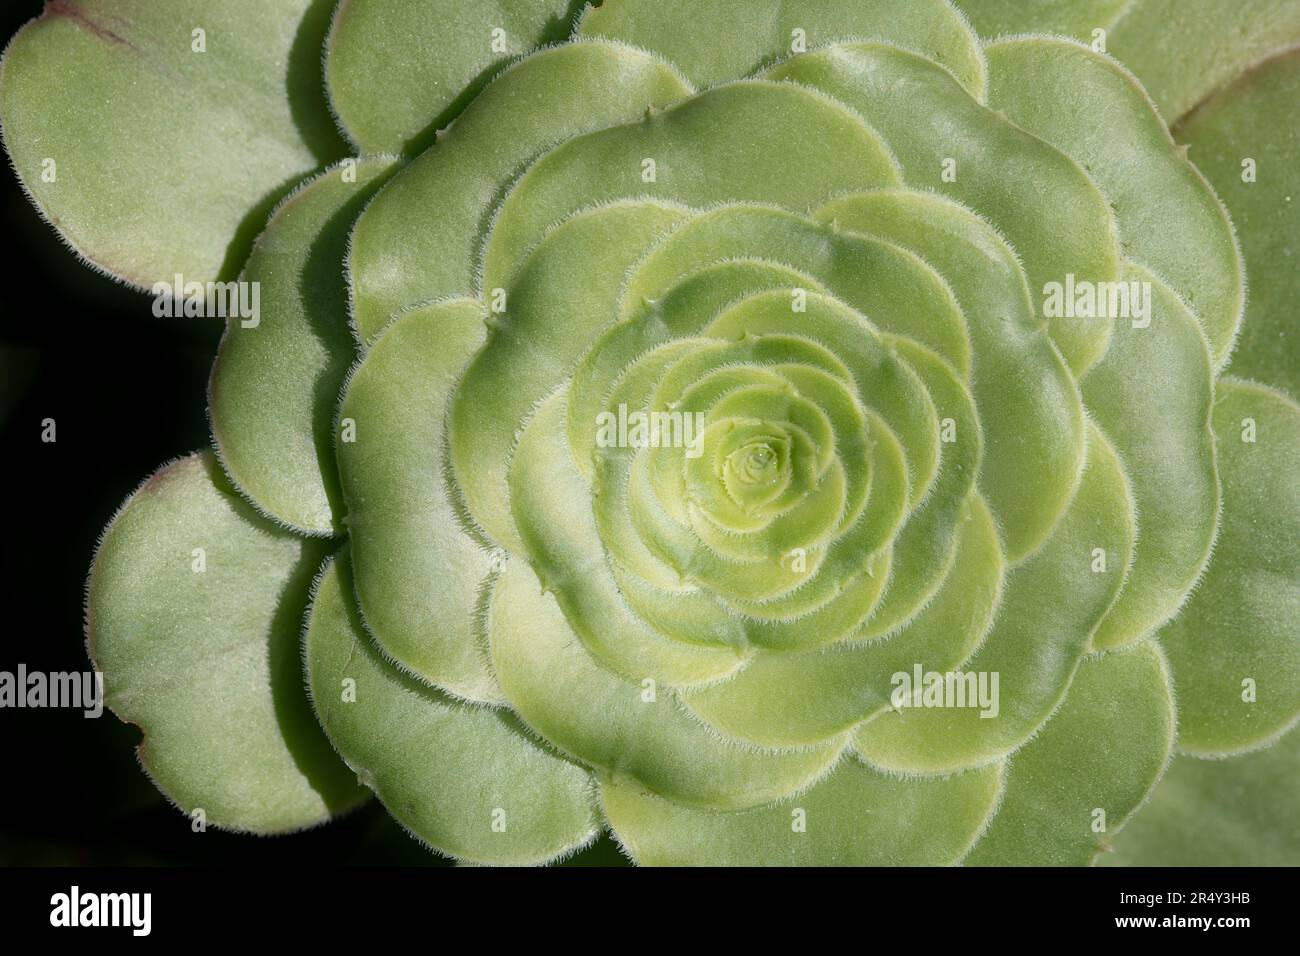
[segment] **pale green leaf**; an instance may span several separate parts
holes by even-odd
[[[331,121],[320,82],[320,51],[331,10],[330,0],[226,0],[218,5],[194,0],[56,0],[14,37],[0,66],[0,110],[6,147],[25,188],[68,244],[92,264],[139,287],[183,279],[200,282],[234,277],[275,202],[307,173],[347,153]]]
[[[1293,397],[1300,397],[1300,326],[1296,318],[1296,303],[1300,301],[1300,199],[1300,125],[1292,121],[1300,95],[1300,50],[1292,50],[1253,67],[1227,88],[1200,104],[1174,131],[1180,141],[1189,145],[1189,156],[1206,175],[1230,211],[1239,236],[1249,278],[1249,297],[1244,324],[1232,360],[1231,373],[1285,390]]]
[[[1134,527],[1124,477],[1113,448],[1094,425],[1089,434],[1089,458],[1078,492],[1053,536],[1036,553],[1009,572],[997,619],[984,643],[961,670],[985,677],[990,694],[995,674],[999,688],[991,707],[905,707],[888,709],[861,726],[854,739],[858,751],[873,765],[901,772],[940,773],[993,762],[1028,741],[1060,703],[1087,648],[1089,637],[1118,591],[1131,556]],[[925,672],[935,670],[927,661],[917,661]],[[1104,565],[1097,561],[1099,551],[1105,555]]]
[[[1019,126],[1057,147],[1080,163],[1106,197],[1115,214],[1123,254],[1167,282],[1198,317],[1212,348],[1217,369],[1226,363],[1245,308],[1245,274],[1228,217],[1209,186],[1177,146],[1138,83],[1109,59],[1079,44],[1057,39],[1022,38],[990,44],[990,107],[1004,112]]]
[[[327,734],[362,783],[374,790],[387,809],[416,837],[441,852],[466,861],[497,864],[539,864],[568,854],[589,843],[599,830],[588,773],[531,739],[511,713],[457,702],[407,676],[384,660],[365,632],[354,606],[348,557],[346,551],[329,565],[318,583],[305,635],[305,662],[314,708]]]
[[[1220,533],[1208,570],[1183,611],[1160,632],[1174,676],[1180,706],[1180,750],[1202,756],[1222,756],[1260,747],[1294,724],[1300,714],[1300,563],[1297,559],[1300,525],[1300,410],[1292,400],[1268,388],[1231,379],[1220,380],[1213,418],[1223,499]]]
[[[1075,675],[1064,702],[1037,736],[1008,759],[1005,794],[996,816],[966,863],[983,866],[1042,866],[1087,865],[1146,799],[1164,771],[1173,749],[1176,719],[1170,679],[1161,653],[1152,641],[1125,651],[1085,659]]]
[[[497,204],[513,180],[541,152],[577,134],[636,119],[652,107],[662,107],[691,93],[690,87],[670,65],[642,51],[607,41],[590,41],[542,51],[513,65],[485,88],[434,147],[410,163],[373,201],[355,227],[348,262],[357,332],[363,343],[378,334],[397,311],[432,299],[480,294],[479,251]]]
[[[706,87],[752,74],[776,60],[846,38],[877,39],[929,56],[950,71],[975,97],[982,97],[986,70],[978,41],[958,12],[945,0],[908,0],[903,4],[846,0],[819,0],[815,4],[793,0],[692,0],[606,0],[584,13],[577,35],[610,37],[650,49],[679,65],[696,85]]]
[[[1094,30],[1109,28],[1133,0],[955,0],[955,5],[964,12],[980,35],[990,39],[1004,35],[1030,32],[1061,34],[1091,41]]]
[[[256,297],[240,299],[257,305],[254,316],[230,315],[210,378],[209,403],[214,437],[224,468],[245,494],[276,520],[315,535],[343,531],[343,505],[334,463],[335,417],[340,389],[355,355],[355,343],[348,325],[346,280],[340,268],[353,222],[368,200],[393,170],[390,160],[369,160],[356,163],[349,161],[322,174],[282,203],[258,240],[240,278],[246,289],[257,289]]]
[[[418,152],[428,145],[434,133],[448,125],[510,59],[566,38],[586,0],[365,0],[340,0],[325,50],[325,75],[331,104],[342,128],[361,152]]]
[[[1094,636],[1094,647],[1117,648],[1146,636],[1176,614],[1207,564],[1217,528],[1219,493],[1210,422],[1213,393],[1209,350],[1193,317],[1168,287],[1144,270],[1131,266],[1123,275],[1126,282],[1149,285],[1147,317],[1119,321],[1108,353],[1080,383],[1086,405],[1114,444],[1127,473],[1136,508],[1137,538],[1133,559],[1123,589]]]
[[[1266,750],[1216,761],[1178,755],[1144,809],[1113,839],[1113,853],[1104,854],[1097,862],[1106,866],[1162,867],[1241,866],[1300,866],[1300,801],[1295,798],[1300,773],[1300,731],[1293,730]]]
[[[1232,82],[1240,73],[1277,50],[1300,42],[1300,5],[1290,0],[1134,0],[1113,26],[1107,41],[1108,52],[1134,71],[1152,96],[1171,126],[1212,92]]]
[[[645,865],[694,866],[933,866],[956,864],[978,836],[996,807],[1002,788],[1001,767],[993,766],[943,778],[907,779],[880,773],[847,755],[833,771],[807,792],[764,807],[728,813],[705,812],[655,796],[630,781],[615,781],[601,775],[601,794],[607,816],[617,838],[637,862]]]
[[[808,786],[833,765],[843,748],[841,741],[803,750],[757,750],[726,741],[685,712],[669,689],[648,678],[628,681],[605,669],[583,648],[553,597],[543,594],[537,578],[522,562],[511,561],[498,580],[491,602],[489,626],[492,652],[501,686],[515,709],[531,727],[571,755],[614,776],[692,806],[719,809],[739,809],[770,802]]]
[[[230,488],[211,455],[195,455],[164,467],[139,489],[109,526],[97,552],[88,587],[88,645],[96,667],[103,672],[106,703],[124,720],[137,724],[145,735],[138,751],[143,766],[171,801],[187,813],[202,811],[206,822],[233,829],[272,834],[314,825],[358,803],[364,796],[320,732],[303,689],[298,639],[312,579],[324,557],[323,543],[297,538],[260,517]]]
[[[445,422],[455,382],[486,335],[479,301],[462,299],[431,304],[400,317],[379,337],[352,374],[339,411],[338,461],[351,541],[351,560],[360,610],[380,647],[402,667],[460,697],[493,703],[500,700],[478,624],[478,608],[492,573],[493,559],[486,544],[467,522],[458,490],[451,481]]]

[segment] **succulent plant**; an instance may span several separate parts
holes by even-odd
[[[89,263],[194,312],[228,307],[208,397],[215,449],[167,464],[131,496],[103,534],[88,585],[88,642],[114,712],[142,727],[141,764],[179,808],[226,828],[270,834],[315,825],[375,794],[413,836],[457,860],[515,864],[563,859],[607,830],[637,863],[1087,864],[1109,849],[1109,862],[1300,862],[1300,818],[1285,797],[1300,767],[1300,530],[1295,157],[1300,5],[1253,0],[1043,2],[610,0],[594,9],[570,2],[238,2],[57,0],[11,43],[0,80],[6,148],[40,210]]]

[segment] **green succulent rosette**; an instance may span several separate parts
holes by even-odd
[[[1283,105],[1300,78],[1294,53],[1262,58],[1300,19],[1276,3],[1213,6],[1180,36],[1167,1],[1082,3],[608,0],[603,4],[343,1],[225,8],[218,23],[197,3],[58,3],[9,47],[0,81],[9,154],[42,209],[86,258],[129,281],[237,279],[260,290],[260,315],[229,318],[208,395],[216,450],[165,466],[130,499],[105,532],[88,585],[89,642],[115,712],[143,727],[142,763],[177,805],[224,827],[274,833],[317,824],[373,793],[416,838],[461,861],[519,864],[563,859],[608,830],[632,860],[652,864],[1075,864],[1185,861],[1210,846],[1219,861],[1300,860],[1297,821],[1263,809],[1294,774],[1300,694],[1300,494],[1291,244]],[[188,118],[248,157],[234,168],[190,138],[139,151],[164,74],[204,109]],[[324,100],[299,81],[304,48],[323,43],[327,102],[350,149],[332,138]],[[88,109],[86,93],[124,63],[103,101],[134,106],[130,119]],[[286,184],[323,165],[282,198],[251,245],[247,226]],[[62,180],[42,181],[43,158],[63,148]],[[1265,171],[1247,183],[1238,149]]]

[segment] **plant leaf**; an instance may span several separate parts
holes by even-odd
[[[758,750],[727,741],[685,712],[665,686],[622,678],[601,667],[576,638],[564,614],[552,596],[544,594],[535,575],[520,561],[511,561],[500,576],[491,602],[489,626],[493,659],[504,692],[522,718],[539,733],[582,761],[686,804],[713,809],[746,808],[779,799],[810,784],[835,763],[843,748],[841,740],[803,750]]]
[[[404,674],[383,658],[361,625],[355,606],[346,550],[328,565],[318,584],[305,635],[305,665],[314,705],[324,729],[363,784],[374,790],[391,814],[419,839],[458,859],[490,864],[533,864],[565,856],[590,842],[599,831],[587,772],[531,740],[511,713],[458,702]]]
[[[1241,73],[1276,50],[1300,42],[1300,6],[1290,0],[1179,0],[1132,0],[1125,12],[1113,25],[1107,43],[1109,52],[1136,73],[1171,126],[1215,90],[1232,82]]]
[[[1179,746],[1182,751],[1200,756],[1223,756],[1263,746],[1295,723],[1300,713],[1300,567],[1295,556],[1300,535],[1300,405],[1266,387],[1231,379],[1220,380],[1213,417],[1223,498],[1220,533],[1208,571],[1182,612],[1159,633],[1173,671],[1180,707]]]
[[[960,15],[946,0],[909,0],[904,4],[864,3],[859,0],[822,0],[816,3],[789,3],[782,0],[748,0],[743,5],[730,0],[607,0],[586,10],[575,35],[598,36],[621,40],[656,52],[680,67],[693,82],[701,88],[748,76],[793,53],[850,38],[879,39],[930,57],[948,69],[976,98],[984,95],[985,67],[978,40]]]
[[[369,0],[340,0],[325,50],[325,76],[331,103],[343,131],[362,154],[404,152],[412,156],[429,144],[433,133],[447,126],[510,59],[566,38],[586,0]]]
[[[955,0],[955,5],[966,13],[981,37],[990,38],[1019,33],[1045,33],[1062,34],[1090,41],[1093,29],[1108,29],[1133,0],[1007,0]]]
[[[1148,796],[1166,768],[1174,743],[1176,719],[1168,671],[1158,646],[1150,640],[1128,650],[1085,659],[1076,673],[1064,702],[1039,734],[1009,759],[1005,794],[996,817],[966,862],[970,865],[1017,866],[1087,865],[1106,844],[1105,834],[1119,829]]]
[[[485,541],[467,525],[457,490],[450,485],[445,423],[456,380],[486,337],[482,306],[477,299],[438,302],[401,316],[377,339],[352,374],[340,410],[340,422],[350,422],[356,433],[336,447],[348,513],[352,565],[359,608],[377,643],[403,667],[457,696],[488,703],[501,700],[481,636],[479,603],[491,579],[493,560]]]
[[[1136,507],[1137,533],[1133,560],[1121,592],[1093,637],[1094,648],[1117,648],[1147,636],[1177,612],[1207,564],[1217,528],[1220,498],[1210,423],[1214,392],[1208,346],[1195,320],[1175,294],[1157,278],[1139,267],[1129,266],[1122,281],[1150,284],[1147,320],[1119,320],[1108,352],[1080,383],[1084,402],[1114,444],[1126,471]]]
[[[678,804],[645,791],[633,781],[615,781],[604,775],[600,777],[604,810],[617,837],[638,863],[649,865],[739,866],[933,866],[955,864],[973,843],[996,808],[1002,785],[1000,765],[940,778],[902,778],[875,771],[847,754],[828,775],[805,792],[774,804],[732,813],[712,813]]]
[[[1145,267],[1174,289],[1198,318],[1212,347],[1216,370],[1226,363],[1245,308],[1245,274],[1230,222],[1216,196],[1174,141],[1138,83],[1110,59],[1076,43],[1058,39],[1031,37],[990,43],[988,50],[990,69],[990,108],[1005,112],[1018,126],[1056,146],[1083,166],[1113,208],[1125,257]]]
[[[321,734],[302,687],[298,637],[311,581],[323,557],[323,543],[298,538],[271,525],[230,489],[211,454],[184,458],[160,470],[130,498],[106,531],[96,555],[88,587],[88,645],[96,667],[104,673],[106,702],[122,719],[139,725],[145,734],[138,752],[143,765],[167,797],[187,813],[202,809],[208,823],[237,830],[274,833],[311,826],[358,803],[365,796]]]
[[[10,42],[0,69],[0,107],[5,143],[18,174],[37,205],[71,247],[96,266],[140,288],[183,275],[186,282],[234,277],[274,203],[303,175],[347,153],[329,115],[320,84],[319,55],[331,10],[330,0],[227,0],[219,5],[192,0],[54,0]]]
[[[1296,304],[1300,299],[1300,248],[1300,168],[1294,158],[1300,154],[1300,127],[1290,120],[1300,99],[1300,50],[1294,49],[1253,67],[1230,86],[1201,103],[1174,131],[1178,139],[1190,146],[1189,156],[1203,171],[1229,209],[1240,239],[1251,286],[1246,315],[1232,360],[1231,373],[1283,389],[1294,398],[1300,398],[1300,332],[1296,320]],[[1254,161],[1253,181],[1247,181],[1245,161]]]
[[[604,41],[589,41],[541,51],[511,66],[484,89],[436,145],[411,162],[371,203],[354,230],[348,263],[358,335],[363,344],[379,333],[396,312],[432,299],[481,294],[478,253],[495,208],[512,181],[540,152],[576,134],[643,117],[648,108],[664,106],[690,93],[690,87],[670,65],[638,49]]]
[[[252,501],[279,521],[310,534],[335,534],[344,530],[342,500],[334,461],[335,419],[339,393],[357,350],[348,323],[348,289],[341,268],[351,227],[368,199],[394,169],[390,160],[366,160],[354,164],[349,161],[320,175],[282,203],[257,241],[240,281],[257,286],[259,314],[255,319],[230,317],[211,374],[209,400],[214,438],[226,472]]]
[[[963,670],[999,675],[1000,698],[996,715],[985,719],[981,708],[901,708],[885,711],[863,724],[855,734],[856,749],[873,766],[905,773],[941,773],[992,762],[1027,742],[1065,697],[1091,633],[1118,591],[1131,555],[1134,527],[1126,483],[1114,450],[1095,425],[1089,435],[1089,457],[1078,492],[1054,534],[1039,551],[1009,572],[998,616],[987,638]],[[1106,571],[1093,572],[1096,548],[1106,551]]]
[[[1296,782],[1300,777],[1300,730],[1292,730],[1270,747],[1258,752],[1217,760],[1177,756],[1147,804],[1114,839],[1114,851],[1099,858],[1099,865],[1148,867],[1239,866],[1294,866],[1300,857],[1300,801],[1296,800]]]

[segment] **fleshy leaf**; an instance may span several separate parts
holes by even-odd
[[[717,809],[742,809],[775,800],[808,786],[834,764],[843,747],[840,741],[810,749],[761,751],[724,741],[685,711],[667,689],[650,680],[632,682],[603,669],[577,639],[553,597],[543,594],[539,582],[522,562],[511,561],[499,578],[492,599],[489,625],[493,658],[503,690],[515,709],[530,726],[575,757],[634,784],[693,806]]]
[[[834,770],[807,792],[777,803],[735,813],[717,814],[684,806],[646,792],[633,781],[616,782],[601,775],[601,793],[608,820],[618,839],[638,863],[649,865],[739,866],[931,866],[956,864],[976,839],[996,808],[1002,787],[1001,767],[993,766],[941,778],[909,779],[883,774],[847,755]]]
[[[340,268],[351,227],[369,198],[393,170],[390,160],[367,160],[330,169],[282,203],[259,238],[240,279],[249,288],[258,288],[256,316],[231,315],[212,371],[209,400],[213,432],[222,463],[233,480],[260,508],[287,525],[318,535],[343,531],[343,510],[333,453],[338,395],[356,351],[348,320],[347,284]]]
[[[500,701],[478,624],[478,605],[493,572],[493,554],[466,521],[457,489],[451,484],[445,422],[456,379],[485,337],[482,305],[476,300],[460,299],[431,304],[400,317],[379,337],[351,376],[339,413],[340,427],[352,430],[338,442],[337,453],[352,542],[351,560],[360,610],[377,643],[400,665],[456,696],[486,702]]]
[[[40,209],[70,245],[91,263],[134,285],[147,288],[158,282],[202,282],[234,277],[275,202],[303,176],[347,153],[333,125],[320,84],[319,55],[331,10],[330,0],[227,0],[219,5],[193,0],[54,0],[13,39],[0,66],[0,107],[5,143],[20,178]]]
[[[857,750],[874,766],[910,773],[941,773],[992,762],[1024,744],[1064,699],[1093,629],[1113,600],[1131,557],[1134,527],[1126,483],[1113,448],[1095,426],[1090,429],[1088,462],[1079,489],[1053,537],[1008,575],[997,620],[983,644],[962,671],[987,676],[989,688],[996,674],[1000,691],[988,707],[921,708],[908,706],[886,710],[863,725],[854,737]],[[917,661],[923,671],[934,671],[928,661]],[[1097,552],[1105,553],[1105,564],[1097,563]]]
[[[749,0],[742,4],[729,0],[605,0],[585,12],[576,34],[609,37],[654,50],[679,66],[701,88],[750,75],[782,57],[847,38],[880,39],[929,56],[949,70],[975,97],[983,96],[985,68],[978,40],[961,17],[946,0],[908,0],[902,6],[856,0],[820,0],[816,3],[791,3],[786,0]]]
[[[866,232],[907,247],[928,260],[948,279],[968,321],[972,352],[972,390],[984,441],[979,487],[998,521],[1010,560],[1019,561],[1043,543],[1060,519],[1077,484],[1085,454],[1085,420],[1076,385],[1034,309],[1017,255],[988,223],[962,207],[931,194],[888,190],[841,197],[817,210],[816,217],[849,230]]]
[[[1212,347],[1217,369],[1226,362],[1245,307],[1245,276],[1231,225],[1215,195],[1177,146],[1140,86],[1111,60],[1079,44],[1049,38],[1019,38],[990,44],[988,51],[991,72],[989,106],[1005,112],[1017,125],[1054,145],[1080,163],[1104,193],[1114,212],[1125,257],[1151,271],[1176,291],[1197,316]],[[1126,144],[1122,150],[1115,149],[1116,141]]]
[[[1263,746],[1295,723],[1300,713],[1300,565],[1295,557],[1300,527],[1300,406],[1270,388],[1225,378],[1219,382],[1213,418],[1223,499],[1220,533],[1208,571],[1182,612],[1159,633],[1167,652],[1180,701],[1179,747],[1182,751],[1202,756],[1222,756]]]
[[[899,185],[899,175],[893,156],[880,137],[842,104],[811,89],[770,81],[744,81],[713,89],[632,123],[577,137],[546,153],[517,180],[502,203],[482,257],[486,286],[506,285],[547,227],[590,205],[632,197],[648,196],[698,207],[730,201],[772,203],[798,210],[841,191]]]
[[[1107,41],[1108,51],[1135,72],[1155,100],[1167,122],[1173,124],[1214,90],[1233,81],[1240,73],[1275,50],[1300,42],[1300,5],[1287,0],[1133,0],[1112,28]]]
[[[1144,270],[1132,266],[1123,274],[1126,283],[1149,283],[1147,318],[1118,321],[1110,350],[1080,383],[1085,403],[1113,443],[1125,467],[1134,498],[1138,528],[1134,556],[1124,588],[1094,636],[1094,647],[1117,648],[1146,636],[1176,613],[1207,564],[1217,527],[1219,493],[1210,420],[1213,397],[1210,357],[1206,341],[1192,316],[1168,287]]]
[[[1148,796],[1164,771],[1173,748],[1176,718],[1168,673],[1162,655],[1152,641],[1128,650],[1086,659],[1078,669],[1064,702],[1039,734],[1009,759],[1005,794],[996,817],[966,862],[970,865],[1019,866],[1088,865],[1099,850],[1106,848],[1107,834],[1117,831]]]
[[[383,659],[363,629],[352,599],[352,583],[346,551],[328,566],[318,584],[305,635],[305,662],[312,701],[325,731],[363,784],[373,789],[391,813],[418,838],[442,852],[467,861],[498,864],[534,864],[565,856],[592,841],[599,827],[592,802],[589,774],[532,740],[510,713],[457,702],[405,675]]]
[[[358,803],[365,796],[320,733],[302,686],[298,637],[313,575],[323,558],[323,543],[294,537],[258,515],[228,485],[211,455],[194,455],[164,467],[139,489],[109,525],[97,553],[88,588],[88,646],[97,668],[104,673],[105,701],[122,719],[139,725],[145,736],[138,750],[142,764],[167,797],[188,814],[201,810],[209,824],[269,834],[311,826]]]
[[[682,694],[689,709],[723,732],[763,746],[807,745],[844,731],[888,705],[891,676],[923,659],[930,668],[943,670],[961,665],[982,640],[995,615],[1005,570],[995,527],[986,506],[976,498],[959,520],[961,536],[952,570],[932,602],[906,626],[883,641],[843,642],[812,652],[760,655],[733,678]]]
[[[336,10],[325,53],[325,76],[332,107],[344,132],[362,153],[389,152],[417,153],[428,144],[432,134],[448,125],[510,58],[566,38],[585,0],[365,0],[342,0]]]
[[[432,299],[479,294],[478,253],[495,207],[515,177],[542,151],[576,134],[641,117],[650,107],[662,107],[687,95],[692,89],[670,65],[632,47],[604,41],[591,41],[544,50],[511,66],[483,90],[436,145],[408,165],[373,201],[355,227],[348,263],[358,335],[363,343],[377,335],[397,311]]]
[[[1114,218],[1104,196],[1076,160],[1015,125],[1005,115],[974,100],[949,74],[927,58],[877,43],[854,43],[796,57],[765,74],[770,78],[805,84],[834,96],[863,117],[894,151],[909,185],[934,191],[966,204],[1001,233],[1020,256],[1032,292],[1071,273],[1090,281],[1114,280],[1119,266],[1119,249]],[[1050,321],[1051,334],[1070,368],[1079,375],[1104,352],[1111,324],[1102,317]],[[945,117],[940,123],[917,123],[917,113]],[[945,158],[954,164],[955,176],[944,177]],[[1060,222],[1070,222],[1069,230],[1060,230]]]
[[[1233,374],[1271,385],[1300,398],[1300,332],[1295,315],[1300,296],[1300,170],[1294,158],[1300,154],[1300,126],[1290,120],[1300,99],[1300,50],[1293,49],[1253,67],[1234,83],[1198,106],[1174,131],[1180,141],[1189,145],[1189,156],[1203,171],[1229,209],[1240,239],[1251,286],[1246,315],[1230,369]]]
[[[1300,800],[1296,800],[1296,785],[1300,775],[1300,730],[1292,730],[1276,743],[1262,751],[1218,760],[1207,760],[1178,755],[1146,805],[1113,840],[1113,851],[1098,859],[1099,865],[1148,867],[1239,866],[1294,866],[1300,857]]]
[[[611,318],[608,306],[617,296],[626,273],[653,239],[689,215],[680,207],[649,201],[614,204],[577,215],[553,229],[531,254],[524,269],[507,288],[507,313],[497,319],[484,347],[467,366],[457,387],[449,424],[452,462],[471,513],[495,543],[515,553],[523,550],[510,513],[510,500],[506,484],[508,462],[516,431],[532,409],[575,366],[588,346],[607,328]]]
[[[966,13],[981,37],[989,38],[1025,32],[1064,34],[1083,40],[1091,40],[1093,30],[1109,28],[1133,0],[955,0],[955,5]]]

